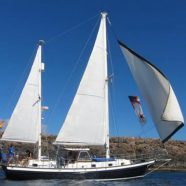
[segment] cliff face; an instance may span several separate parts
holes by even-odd
[[[128,158],[133,159],[141,157],[142,158],[151,157],[160,158],[163,154],[163,158],[169,158],[173,159],[168,164],[164,166],[164,168],[173,169],[185,169],[186,171],[186,141],[180,141],[170,140],[164,144],[162,144],[160,140],[156,139],[131,138],[123,137],[112,137],[110,140],[110,148],[111,156],[120,156]],[[56,157],[56,153],[61,151],[59,150],[57,146],[53,145],[54,139],[55,141],[56,136],[43,136],[42,143],[43,148],[42,149],[42,154],[54,158]],[[16,153],[20,155],[20,156],[24,156],[24,154],[27,149],[31,150],[34,154],[35,157],[37,157],[37,148],[36,146],[31,144],[13,143],[15,147],[16,151]],[[91,148],[91,154],[95,154],[98,156],[102,156],[105,154],[104,149],[103,147],[95,147]],[[10,144],[11,143],[4,142],[0,142],[1,145],[3,145],[4,152],[7,153],[7,149]]]

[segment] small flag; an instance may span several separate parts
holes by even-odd
[[[4,124],[5,121],[1,120],[0,123],[0,129],[3,128]]]
[[[141,124],[145,124],[146,123],[146,119],[143,112],[141,105],[140,100],[138,96],[129,96],[129,99],[133,107],[135,112],[138,117],[139,120]]]
[[[42,111],[46,111],[50,109],[49,108],[48,106],[42,106]]]

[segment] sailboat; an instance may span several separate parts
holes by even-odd
[[[144,177],[149,167],[155,163],[155,159],[146,159],[142,161],[126,159],[119,157],[112,157],[110,153],[109,136],[109,115],[108,82],[109,82],[107,62],[107,40],[106,29],[107,13],[102,12],[100,24],[94,46],[87,65],[65,120],[59,133],[55,141],[55,144],[63,146],[65,153],[56,160],[43,159],[41,155],[41,73],[44,66],[41,61],[41,51],[42,45],[40,41],[35,59],[29,75],[17,104],[10,119],[9,123],[3,135],[1,140],[21,142],[38,144],[38,158],[30,160],[26,166],[18,164],[13,164],[3,165],[3,169],[8,179],[84,179],[107,180],[116,180],[137,178]],[[184,121],[180,107],[170,83],[164,74],[157,68],[147,60],[129,48],[120,41],[117,41],[125,57],[131,71],[147,104],[151,115],[162,141],[165,142],[177,131],[183,126]],[[88,149],[92,146],[105,146],[105,157],[91,157]]]

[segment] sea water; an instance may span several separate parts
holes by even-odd
[[[137,179],[118,181],[96,181],[80,180],[82,181],[76,180],[38,180],[18,181],[6,180],[4,177],[2,172],[0,170],[0,186],[59,186],[57,185],[66,186],[116,186],[186,186],[186,171],[184,172],[155,172],[146,176],[147,177]]]

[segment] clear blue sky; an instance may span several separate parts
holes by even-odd
[[[121,0],[21,0],[0,0],[0,97],[0,118],[9,119],[24,84],[28,72],[32,62],[37,43],[39,39],[44,39],[46,42],[43,52],[43,60],[46,66],[46,70],[43,76],[43,104],[48,105],[50,109],[45,113],[43,122],[47,127],[49,133],[55,134],[59,131],[71,102],[89,55],[93,42],[88,43],[88,46],[79,61],[78,66],[71,77],[70,76],[84,46],[94,26],[98,20],[101,11],[107,11],[113,27],[117,36],[129,46],[149,60],[164,72],[172,84],[185,117],[186,114],[186,77],[185,73],[186,63],[186,1],[184,0]],[[113,86],[116,88],[114,94],[117,127],[113,124],[111,116],[111,135],[151,137],[156,138],[158,135],[153,125],[144,102],[142,101],[143,108],[148,121],[145,127],[142,129],[128,100],[128,95],[140,95],[135,83],[132,78],[131,74],[112,33],[109,30],[112,60],[114,67],[115,80]],[[172,138],[186,140],[186,126]],[[94,41],[96,32],[94,32],[90,41]]]

